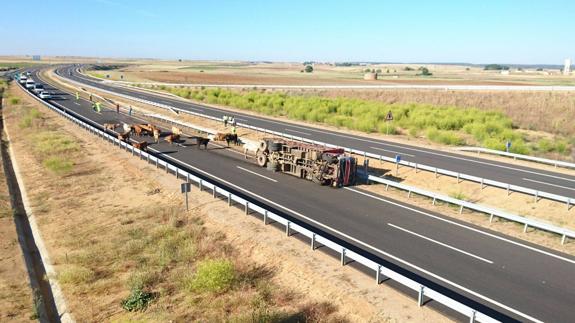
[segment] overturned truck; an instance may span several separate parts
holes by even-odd
[[[356,182],[357,158],[346,156],[343,149],[334,149],[316,145],[304,144],[304,143],[274,138],[269,138],[261,141],[257,150],[256,155],[257,162],[259,166],[264,167],[271,171],[280,171],[301,178],[309,180],[321,185],[328,185],[334,187],[339,187],[352,185]]]

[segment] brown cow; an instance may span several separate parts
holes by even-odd
[[[118,134],[118,137],[117,138],[122,141],[127,142],[129,140],[130,136],[130,131],[127,131],[121,134]]]
[[[170,143],[170,145],[174,143],[174,142],[178,142],[180,138],[180,136],[172,133],[172,134],[169,135],[165,137],[165,140]]]
[[[115,129],[116,128],[120,126],[120,124],[116,124],[104,123],[103,125],[106,130],[109,130],[114,131]]]
[[[147,150],[148,143],[145,141],[141,142],[135,142],[132,144],[134,148],[136,148],[145,151]]]
[[[205,138],[201,137],[197,136],[199,137],[195,137],[198,150],[199,149],[201,149],[201,146],[204,146],[204,149],[207,150],[207,146],[210,140],[209,138]]]

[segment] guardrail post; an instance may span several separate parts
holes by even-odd
[[[424,290],[424,286],[422,285],[420,285],[419,293],[418,298],[418,306],[420,306],[420,308],[423,304]]]
[[[216,198],[217,194],[217,190],[215,185],[213,185],[213,198]]]
[[[525,223],[523,233],[526,233],[529,226],[530,225],[526,224]]]
[[[410,198],[411,194],[411,190],[409,190],[408,193],[408,198]]]
[[[389,185],[390,184],[386,184],[386,186],[385,190],[388,191]]]
[[[290,225],[292,223],[288,221],[286,225],[286,236],[288,236],[289,238],[290,234]]]
[[[481,189],[485,188],[484,187],[484,180],[485,179],[481,178],[481,183],[480,181]]]
[[[461,183],[460,182],[460,173],[457,173],[457,184]]]
[[[265,210],[264,211],[263,219],[264,225],[267,225],[268,223],[268,212],[269,211]]]
[[[415,172],[417,175],[418,171],[418,165],[419,164],[415,163]]]
[[[246,201],[245,204],[245,214],[248,215],[249,213],[249,202]]]
[[[567,209],[569,212],[570,208],[570,199],[568,198],[566,203],[567,205]]]
[[[200,193],[203,189],[203,180],[200,179],[199,182],[199,187]]]
[[[535,197],[535,202],[538,202],[538,193],[540,192],[536,191],[535,194],[534,199]]]
[[[342,248],[341,255],[341,265],[344,266],[345,264],[345,259],[346,249],[344,248]]]
[[[459,214],[462,214],[463,209],[464,207],[465,206],[461,205],[459,210]]]
[[[436,201],[436,197],[433,197],[432,205],[435,205]]]
[[[472,323],[476,322],[475,321],[476,311],[474,310],[472,310],[470,317],[470,318],[469,322]]]
[[[228,198],[227,196],[228,202],[228,206],[230,207],[232,203],[232,200],[231,193],[228,193]]]
[[[563,234],[561,241],[561,244],[564,245],[566,240],[566,234]]]
[[[315,250],[315,246],[316,234],[314,233],[312,233],[311,237],[310,246],[311,250]]]
[[[435,170],[434,174],[435,172],[435,178],[439,177],[438,176],[437,167],[436,166]]]
[[[510,184],[508,184],[507,187],[507,194],[509,197],[510,193]]]
[[[167,162],[165,162],[165,167],[166,173],[169,173],[169,167]]]
[[[378,286],[381,282],[380,276],[381,274],[381,265],[379,265],[377,266],[376,277],[376,283]]]
[[[155,163],[156,168],[160,167],[158,165],[158,158],[156,158]]]
[[[490,214],[490,218],[489,222],[492,223],[493,222],[494,214],[492,213]]]

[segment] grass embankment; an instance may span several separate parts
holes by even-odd
[[[160,86],[160,90],[168,91],[182,97],[207,103],[223,105],[273,116],[281,116],[296,120],[319,123],[368,133],[403,134],[415,137],[423,136],[434,142],[447,145],[479,145],[490,149],[505,150],[505,142],[512,141],[511,152],[523,154],[556,152],[567,156],[571,151],[573,143],[563,138],[554,140],[544,139],[534,141],[514,126],[513,120],[501,112],[483,110],[475,108],[460,108],[453,106],[440,106],[425,104],[391,104],[367,100],[341,97],[332,98],[310,95],[298,95],[275,92],[270,93],[259,91],[237,91],[221,89],[191,89]],[[386,124],[385,120],[388,111],[392,112],[394,120]]]
[[[142,170],[124,161],[115,149],[101,149],[101,143],[89,135],[75,135],[61,125],[65,122],[49,112],[44,112],[27,100],[19,100],[10,105],[11,134],[18,128],[16,154],[21,154],[24,181],[35,185],[27,185],[34,210],[58,273],[58,277],[73,317],[78,321],[145,321],[264,322],[292,319],[298,321],[340,320],[333,305],[325,303],[316,303],[273,284],[274,268],[256,265],[248,258],[239,256],[238,252],[220,232],[206,229],[199,211],[183,212],[181,197],[160,190],[156,181],[145,176]],[[153,166],[146,166],[153,173]]]
[[[32,291],[30,287],[26,268],[21,250],[19,244],[14,221],[12,217],[16,216],[12,210],[8,188],[2,162],[2,157],[0,154],[0,248],[1,252],[0,261],[0,321],[25,321],[37,319],[37,313],[34,309]],[[5,81],[0,80],[0,101],[2,100],[3,92],[7,85]]]

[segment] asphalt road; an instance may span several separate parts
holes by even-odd
[[[287,122],[280,122],[263,117],[237,113],[233,113],[236,120],[255,126],[342,146],[391,157],[400,154],[403,160],[409,161],[502,182],[569,197],[575,199],[575,177],[559,173],[489,160],[402,144],[394,143],[367,137],[362,137],[339,132],[328,131],[308,126],[297,125]],[[160,103],[171,105],[175,107],[201,113],[220,118],[225,114],[230,115],[230,112],[202,105],[195,104],[145,91],[112,86],[103,83],[76,73],[74,67],[66,67],[59,69],[59,75],[96,87]]]
[[[332,235],[372,258],[472,306],[483,305],[482,311],[496,311],[502,321],[523,321],[572,322],[575,299],[575,257],[570,256],[459,221],[403,203],[371,194],[356,188],[330,189],[285,174],[269,172],[244,159],[243,155],[213,145],[206,151],[183,145],[172,145],[162,142],[152,145],[150,151],[156,151],[163,157],[229,186],[301,222]],[[127,116],[107,110],[99,114],[92,111],[89,102],[61,94],[53,103],[99,124],[110,122],[140,122]]]

